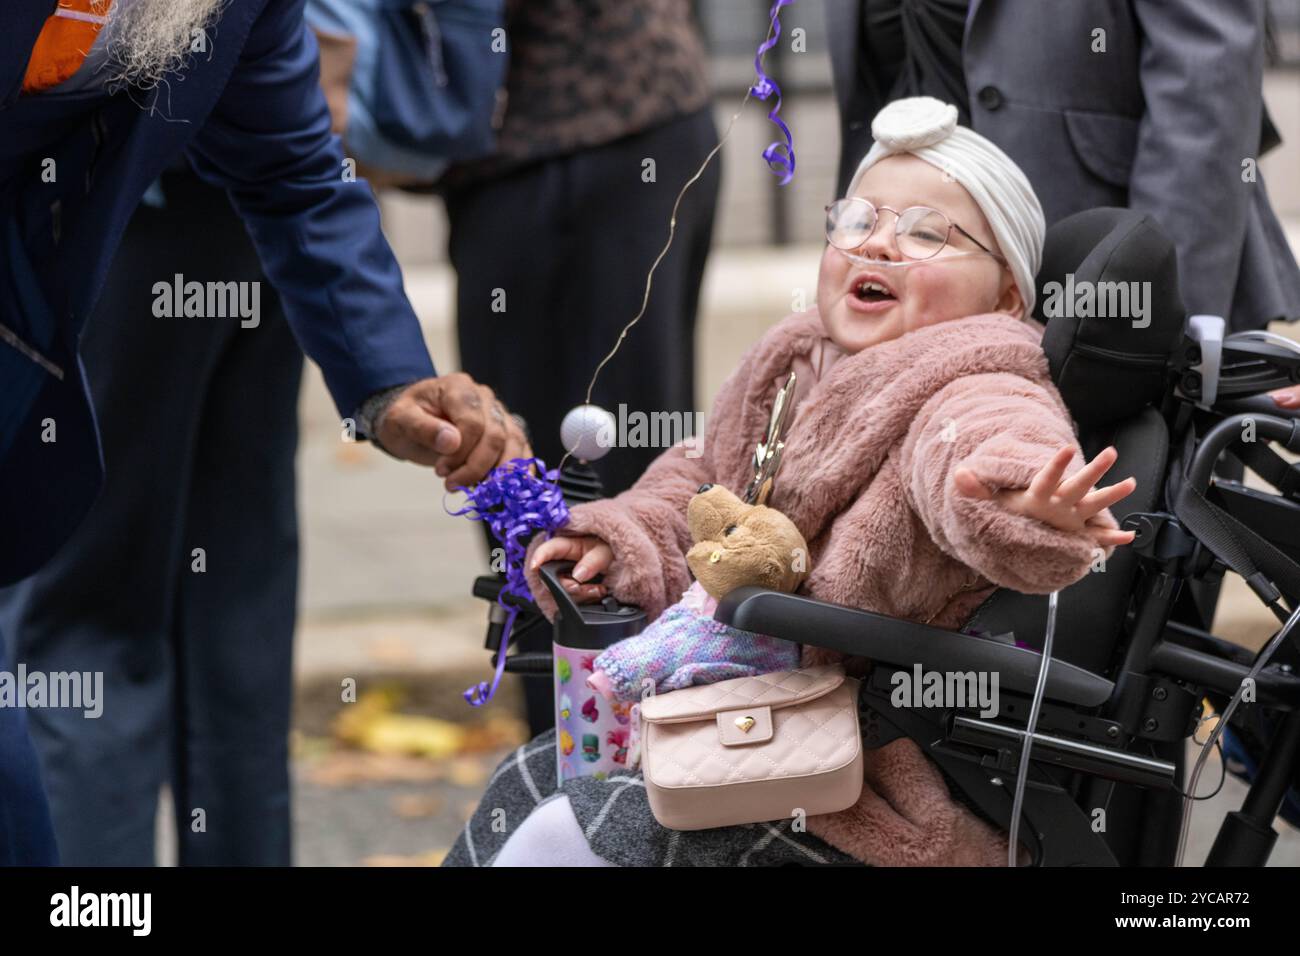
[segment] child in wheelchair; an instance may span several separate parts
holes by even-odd
[[[956,124],[956,109],[928,97],[889,104],[871,124],[875,142],[842,198],[827,207],[827,246],[820,264],[815,308],[785,317],[748,351],[715,400],[701,453],[691,458],[680,445],[660,456],[632,489],[614,498],[577,506],[560,535],[530,547],[527,570],[538,604],[550,615],[555,608],[536,574],[541,564],[561,558],[577,562],[564,586],[580,602],[612,595],[656,617],[689,591],[687,503],[704,484],[743,489],[755,439],[763,437],[776,391],[795,370],[797,385],[782,467],[768,503],[790,518],[808,542],[810,561],[802,591],[817,598],[955,630],[996,586],[1041,594],[1069,586],[1133,533],[1120,531],[1107,508],[1134,490],[1134,478],[1096,489],[1117,455],[1112,447],[1085,462],[1067,409],[1050,379],[1039,325],[1030,318],[1045,229],[1041,207],[1021,170],[989,140]],[[877,865],[1006,864],[1006,837],[952,798],[941,774],[910,739],[899,739],[869,753],[862,798],[846,811],[807,818],[807,830],[839,857]],[[623,787],[616,809],[587,812],[579,791],[601,784],[578,779],[513,831],[496,861],[544,863],[584,857],[574,838],[590,842],[589,862],[653,864],[701,840],[695,862],[730,864],[753,840],[741,834],[661,833],[636,786]],[[631,851],[629,839],[596,840],[607,816],[621,818],[643,848]],[[488,857],[486,846],[466,855],[467,832],[447,860],[450,865]],[[802,666],[840,661],[837,652],[805,646]],[[850,673],[864,674],[868,661],[842,660]],[[501,804],[490,789],[482,806]]]

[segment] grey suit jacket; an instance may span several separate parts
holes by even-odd
[[[1259,328],[1274,318],[1300,319],[1300,273],[1256,169],[1254,182],[1243,181],[1243,161],[1259,158],[1262,126],[1263,0],[971,0],[963,54],[973,127],[1001,147],[1022,167],[1038,193],[1049,225],[1071,213],[1098,206],[1127,206],[1152,214],[1177,244],[1182,293],[1188,312],[1225,315],[1232,330]],[[870,122],[884,98],[857,62],[861,49],[861,0],[826,0],[829,45],[843,136],[838,188],[841,195],[871,143]],[[1105,52],[1094,52],[1098,31],[1104,30]]]

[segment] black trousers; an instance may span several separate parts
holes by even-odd
[[[38,757],[30,736],[26,709],[0,705],[0,866],[56,866],[59,861],[47,795],[41,775]],[[0,633],[0,667],[11,674],[15,672],[15,666],[9,654],[3,633]]]
[[[450,225],[450,257],[458,277],[457,318],[463,370],[489,385],[528,421],[534,450],[553,467],[561,458],[559,427],[565,412],[581,403],[593,371],[641,306],[646,275],[667,239],[673,201],[718,139],[711,113],[706,109],[606,145],[541,162],[491,181],[452,192],[446,196]],[[602,373],[592,400],[617,414],[620,402],[631,412],[691,412],[694,408],[694,332],[701,282],[711,239],[720,178],[716,159],[682,199],[672,248],[657,269],[646,312]],[[610,495],[632,484],[663,448],[614,448],[596,466]],[[645,160],[655,161],[655,182],[642,182]]]
[[[104,492],[73,539],[36,575],[0,594],[0,626],[29,670],[103,672],[103,716],[88,720],[81,710],[34,709],[27,713],[44,771],[62,862],[75,865],[153,865],[159,786],[172,783],[181,864],[289,864],[290,858],[289,729],[298,550],[294,478],[297,400],[302,358],[242,225],[223,194],[184,172],[164,176],[165,209],[140,206],[125,233],[100,303],[88,324],[81,348],[99,418],[107,470]],[[153,285],[181,273],[187,281],[260,281],[260,312],[258,327],[241,328],[239,318],[155,317]]]
[[[539,162],[496,179],[451,191],[445,196],[450,225],[449,253],[458,278],[457,317],[462,369],[491,386],[509,407],[527,419],[535,452],[554,468],[564,453],[558,429],[565,413],[583,400],[592,373],[642,306],[646,276],[668,238],[673,205],[679,192],[718,141],[710,109],[704,109],[599,147]],[[687,193],[679,207],[673,245],[656,270],[645,313],[600,375],[592,400],[617,415],[620,402],[631,412],[690,412],[694,409],[695,321],[720,186],[719,166],[716,159]],[[664,448],[615,447],[595,465],[609,496],[629,487]],[[529,723],[535,735],[554,723],[550,681],[526,679],[525,694]],[[519,639],[522,650],[550,649],[550,631],[540,626]],[[653,160],[654,182],[644,182],[647,160]]]

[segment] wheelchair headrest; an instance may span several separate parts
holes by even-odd
[[[1148,404],[1160,402],[1168,386],[1168,360],[1181,341],[1185,316],[1179,293],[1175,247],[1150,216],[1130,210],[1104,207],[1078,213],[1056,223],[1047,232],[1034,316],[1046,325],[1043,343],[1053,379],[1080,427],[1100,425],[1131,417]]]

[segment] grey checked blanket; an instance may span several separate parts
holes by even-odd
[[[622,772],[601,780],[587,777],[566,781],[559,792],[566,794],[593,853],[619,866],[758,866],[852,864],[859,862],[809,833],[793,830],[791,820],[688,832],[665,829],[652,817],[641,773]],[[446,866],[488,866],[510,835],[537,805],[556,793],[555,731],[543,733],[504,759],[494,772],[478,807],[442,864]]]

